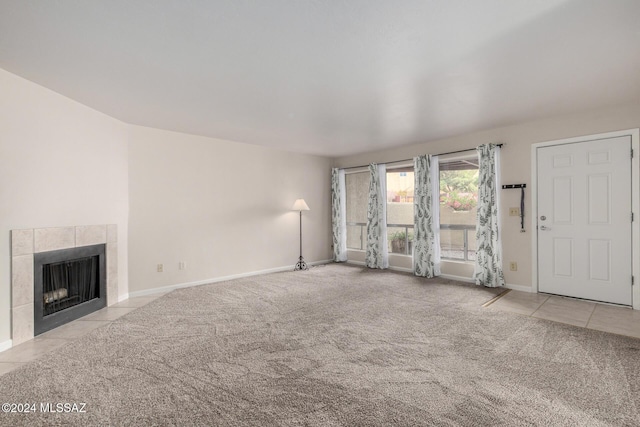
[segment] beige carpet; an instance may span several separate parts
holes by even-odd
[[[559,426],[640,425],[640,340],[484,309],[480,305],[496,296],[494,290],[442,280],[426,280],[399,273],[373,271],[342,265],[329,265],[302,272],[273,274],[175,291],[39,360],[0,377],[0,402],[86,402],[86,414],[0,414],[0,425],[85,425],[355,426],[426,425],[449,426]]]

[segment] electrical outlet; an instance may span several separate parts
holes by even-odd
[[[517,262],[510,262],[510,271],[517,271]]]
[[[179,264],[179,270],[185,270],[186,268],[186,262],[184,261],[180,261]]]
[[[513,208],[509,208],[509,216],[520,216],[520,208],[516,207],[511,207]]]
[[[163,264],[158,264],[157,267],[157,272],[163,272]]]

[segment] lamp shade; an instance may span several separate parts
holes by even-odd
[[[310,210],[304,199],[297,199],[294,204],[292,208],[292,210],[297,211],[306,211]]]

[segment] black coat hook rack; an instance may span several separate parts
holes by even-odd
[[[520,232],[523,233],[525,232],[524,223],[524,205],[525,193],[524,189],[526,188],[526,184],[510,184],[506,185],[502,185],[502,189],[521,189],[520,215],[521,224],[521,228]]]

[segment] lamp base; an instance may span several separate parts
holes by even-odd
[[[302,256],[300,256],[298,261],[295,266],[294,271],[307,270],[309,269]]]

